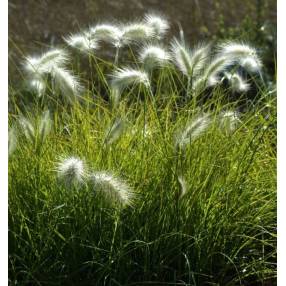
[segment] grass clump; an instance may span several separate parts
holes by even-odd
[[[167,20],[159,15],[147,15],[141,22],[128,24],[119,34],[115,33],[115,26],[100,24],[83,33],[81,37],[88,35],[96,48],[90,50],[78,63],[88,62],[82,70],[75,70],[71,57],[61,63],[46,54],[34,61],[40,68],[28,73],[28,80],[42,80],[46,89],[31,91],[34,100],[23,107],[17,105],[17,100],[11,96],[9,147],[9,277],[11,284],[32,285],[259,285],[276,279],[276,149],[276,110],[275,99],[260,75],[263,73],[261,61],[255,49],[245,44],[230,43],[220,44],[212,51],[209,45],[198,45],[194,49],[188,48],[185,40],[174,40],[169,53],[167,45],[159,44],[169,27]],[[97,42],[111,43],[114,53],[108,60],[97,57]],[[79,52],[86,48],[86,40],[71,37],[66,41],[80,46]],[[234,88],[236,78],[246,82],[248,89]],[[146,42],[141,54],[137,46],[139,41]],[[79,94],[72,82],[82,83]],[[125,60],[132,64],[128,67],[121,67]],[[60,76],[57,72],[58,68],[64,72]],[[117,36],[120,44],[114,44]],[[84,80],[86,74],[91,80]]]

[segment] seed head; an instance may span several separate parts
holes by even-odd
[[[35,141],[35,138],[36,134],[35,129],[32,123],[28,119],[24,117],[20,117],[19,122],[19,123],[21,130],[25,136],[28,141],[33,142]]]
[[[166,34],[170,27],[168,22],[167,19],[162,16],[156,15],[157,14],[153,14],[149,13],[151,14],[146,14],[144,18],[144,22],[152,28],[156,37],[156,38],[160,39]]]
[[[40,120],[39,129],[39,136],[40,142],[44,142],[44,141],[49,133],[50,133],[52,125],[52,121],[50,117],[50,113],[48,109],[47,111],[44,112]]]
[[[48,73],[50,73],[54,66],[61,66],[65,64],[69,59],[67,52],[61,49],[53,49],[43,54],[42,56],[38,57],[26,57],[25,65],[25,69],[29,74],[30,76],[35,77],[35,75],[38,80],[39,75],[45,75]]]
[[[139,60],[143,63],[146,70],[151,70],[157,66],[162,67],[168,64],[169,60],[170,60],[170,56],[164,49],[159,46],[150,45],[146,45],[142,50],[139,56]]]
[[[78,34],[74,35],[70,35],[68,38],[64,38],[64,39],[69,46],[79,49],[80,51],[85,53],[89,53],[98,48],[98,44],[96,40],[92,38],[90,34],[86,32],[85,32]]]
[[[210,114],[206,113],[196,117],[196,118],[190,121],[183,130],[180,130],[177,134],[175,138],[175,146],[177,147],[184,148],[186,144],[187,144],[195,140],[201,136],[208,128],[210,126],[211,122]]]
[[[58,177],[67,187],[73,186],[77,186],[83,183],[85,177],[85,173],[84,162],[78,158],[74,157],[71,157],[63,159],[58,163],[57,168]]]
[[[250,88],[250,84],[245,81],[238,73],[233,74],[225,73],[226,77],[228,80],[229,81],[231,90],[235,92],[247,92]]]
[[[243,56],[256,56],[257,54],[256,50],[248,45],[234,42],[229,42],[223,43],[217,47],[219,48],[221,54],[229,55],[238,57]]]
[[[184,177],[180,175],[179,177],[178,175],[178,181],[180,185],[181,189],[181,192],[179,197],[181,198],[187,193],[188,189],[188,185]]]
[[[136,70],[128,68],[124,68],[122,69],[118,69],[113,73],[112,78],[113,76],[112,82],[112,86],[118,89],[118,90],[122,90],[126,87],[130,85],[137,85],[141,84],[146,87],[148,88],[150,87],[150,83],[149,78],[147,73],[139,70]]]
[[[97,41],[105,41],[105,42],[113,44],[114,46],[118,43],[120,39],[119,39],[121,34],[121,30],[116,26],[108,24],[98,24],[90,29],[90,33],[91,37]]]
[[[109,145],[118,140],[123,133],[125,129],[125,123],[122,119],[118,118],[117,118],[113,124],[106,130],[105,139],[105,141],[104,139],[106,145]]]
[[[120,47],[130,44],[134,42],[136,43],[153,39],[155,35],[153,29],[149,26],[144,23],[134,23],[128,24],[122,27],[121,30],[122,31],[119,36],[119,39],[115,46]]]
[[[44,93],[46,89],[46,83],[43,79],[39,77],[37,80],[37,78],[30,80],[29,85],[30,83],[31,88],[37,92],[38,97],[41,97]]]
[[[90,175],[90,179],[96,192],[100,192],[102,194],[113,204],[121,206],[132,206],[134,202],[134,198],[135,198],[133,190],[124,182],[120,179],[116,177],[112,174],[107,172],[95,172]]]
[[[250,73],[256,73],[256,72],[260,73],[261,71],[262,65],[261,60],[257,57],[247,57],[245,58],[244,58],[239,61],[240,65],[244,68]]]
[[[171,44],[171,49],[173,57],[173,60],[175,64],[182,73],[189,77],[192,75],[192,66],[191,53],[190,48],[185,45],[184,43],[180,43],[177,39],[174,39]]]
[[[79,79],[68,70],[64,68],[60,67],[54,67],[52,71],[52,75],[54,79],[56,87],[60,90],[63,95],[69,100],[72,100],[72,96],[77,96],[82,92],[83,88],[79,82]]]

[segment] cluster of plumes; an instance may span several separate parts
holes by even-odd
[[[87,168],[85,162],[79,158],[75,157],[64,157],[66,158],[61,158],[57,165],[56,169],[58,176],[59,180],[68,188],[74,187],[78,188],[85,184],[86,186],[90,186],[95,192],[101,195],[113,206],[118,207],[133,206],[135,198],[135,194],[132,188],[126,183],[121,179],[117,177],[113,174],[109,172],[102,171],[98,171],[90,172]]]
[[[66,43],[70,46],[76,48],[85,53],[89,53],[95,50],[100,48],[100,43],[104,42],[113,46],[118,49],[131,44],[138,43],[160,39],[165,35],[169,28],[169,24],[167,20],[160,16],[153,14],[146,14],[144,18],[140,21],[132,23],[122,24],[108,24],[102,23],[91,27],[87,30],[75,35],[71,35],[65,39]]]
[[[211,126],[214,125],[218,127],[222,131],[226,134],[232,134],[237,128],[239,126],[240,120],[238,112],[232,111],[222,111],[218,116],[214,117],[209,113],[201,113],[197,115],[187,123],[184,127],[177,130],[174,137],[175,141],[175,146],[176,150],[181,149],[181,150],[185,149],[188,144],[191,144],[199,138],[208,131]]]
[[[172,48],[173,60],[175,64],[182,73],[190,79],[190,88],[194,94],[199,93],[209,87],[214,87],[221,84],[226,80],[230,88],[233,92],[247,92],[251,85],[239,74],[239,68],[241,68],[250,74],[257,73],[261,74],[262,63],[255,49],[243,43],[229,42],[224,43],[217,46],[214,53],[211,53],[210,46],[202,44],[192,49],[186,46],[185,42],[181,42],[175,39],[172,43]]]
[[[144,16],[142,20],[126,24],[120,23],[113,24],[107,23],[100,23],[90,27],[84,31],[64,38],[68,47],[75,48],[81,52],[89,54],[96,53],[100,48],[102,43],[109,44],[116,49],[114,62],[115,68],[111,74],[110,89],[110,96],[112,101],[117,104],[124,89],[130,86],[141,86],[152,93],[151,80],[153,70],[173,66],[175,67],[188,78],[187,96],[197,95],[209,88],[213,88],[217,86],[227,87],[231,92],[246,93],[251,87],[250,82],[241,74],[241,69],[251,75],[261,73],[262,64],[256,50],[244,43],[232,42],[225,42],[213,47],[209,44],[202,43],[191,48],[186,44],[182,29],[180,40],[174,38],[171,43],[170,48],[166,47],[160,42],[166,34],[170,27],[168,20],[163,16],[149,13]],[[54,49],[37,58],[27,57],[25,67],[30,77],[30,84],[41,96],[47,88],[47,74],[53,79],[52,88],[57,88],[68,98],[79,93],[83,90],[78,78],[71,73],[66,67],[67,62],[71,60],[67,52],[63,49]],[[134,45],[138,47],[139,42],[142,47],[138,51],[138,63],[136,67],[118,67],[119,50],[126,46]]]
[[[49,85],[50,78],[52,82],[50,86],[54,91],[58,91],[69,100],[80,94],[83,89],[78,79],[71,71],[67,69],[67,63],[71,60],[68,53],[63,49],[53,49],[37,57],[26,57],[24,68],[28,74],[30,87],[37,92],[38,96],[41,97],[46,91]]]

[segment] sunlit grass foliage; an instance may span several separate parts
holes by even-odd
[[[140,22],[123,24],[98,24],[78,34],[65,37],[62,46],[35,57],[26,57],[23,66],[23,76],[28,85],[22,96],[24,104],[20,104],[13,91],[10,96],[9,167],[9,278],[12,285],[262,285],[268,281],[275,281],[276,271],[276,111],[275,92],[263,78],[263,60],[256,49],[245,43],[227,42],[212,44],[202,43],[192,48],[182,36],[168,44],[163,39],[171,24],[161,15],[148,14]],[[111,56],[106,58],[99,56],[102,48],[111,50]]]

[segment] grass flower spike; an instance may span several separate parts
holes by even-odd
[[[142,50],[140,54],[139,59],[144,65],[144,68],[148,71],[158,66],[161,67],[167,65],[170,59],[170,55],[162,48],[158,46],[150,45],[146,45]]]
[[[211,119],[209,114],[205,113],[196,117],[196,118],[190,121],[183,130],[179,131],[175,137],[175,146],[177,147],[184,148],[185,145],[191,142],[192,142],[198,138],[207,130],[211,123]]]
[[[124,69],[119,69],[114,72],[112,76],[113,77],[112,82],[112,86],[116,88],[121,91],[128,86],[133,85],[138,85],[142,84],[144,86],[148,88],[150,87],[150,83],[149,78],[147,73],[139,70],[136,70],[128,68],[122,68]]]
[[[89,34],[90,32],[91,37],[97,41],[104,41],[110,43],[111,43],[115,46],[116,46],[119,40],[120,34],[121,34],[121,30],[116,26],[108,24],[98,24],[90,29]]]
[[[161,38],[166,34],[170,27],[170,26],[168,22],[164,17],[154,14],[146,14],[144,18],[144,22],[152,28],[156,37],[156,38],[160,39]]]
[[[57,66],[61,66],[65,64],[69,59],[67,52],[61,49],[53,49],[43,54],[42,56],[38,57],[28,57],[27,56],[26,61],[24,66],[26,71],[31,75],[29,76],[37,76],[46,74],[51,72],[54,67]]]
[[[33,142],[35,141],[36,132],[34,127],[32,123],[27,119],[23,117],[22,116],[19,120],[19,124],[23,133],[28,141]]]
[[[69,36],[69,37],[64,39],[69,46],[79,49],[82,52],[89,53],[98,48],[98,44],[96,40],[94,39],[92,39],[91,35],[85,32],[84,33],[73,35]]]
[[[185,44],[181,43],[176,39],[174,39],[171,45],[171,49],[173,57],[173,60],[175,64],[182,73],[189,77],[192,75],[192,67],[191,52],[190,48],[186,47]]]
[[[237,73],[233,74],[225,73],[226,77],[230,83],[230,87],[233,92],[246,92],[250,89],[250,85]]]
[[[67,99],[70,100],[72,99],[72,96],[76,96],[80,94],[82,92],[83,88],[79,82],[78,78],[72,74],[71,73],[70,71],[64,68],[60,67],[54,67],[52,71],[52,73],[56,86]]]
[[[72,186],[77,186],[83,183],[85,177],[85,173],[84,162],[78,158],[74,157],[70,157],[68,158],[62,159],[58,164],[57,169],[58,177],[65,185],[69,187]]]
[[[49,133],[50,133],[52,125],[52,121],[50,117],[50,113],[48,109],[47,111],[44,112],[41,118],[39,126],[39,134],[40,142],[44,142],[44,141]]]
[[[134,202],[134,198],[135,198],[133,190],[124,182],[120,179],[116,177],[112,174],[107,172],[95,172],[90,175],[90,179],[96,192],[100,192],[102,194],[113,204],[121,206],[132,206]]]

